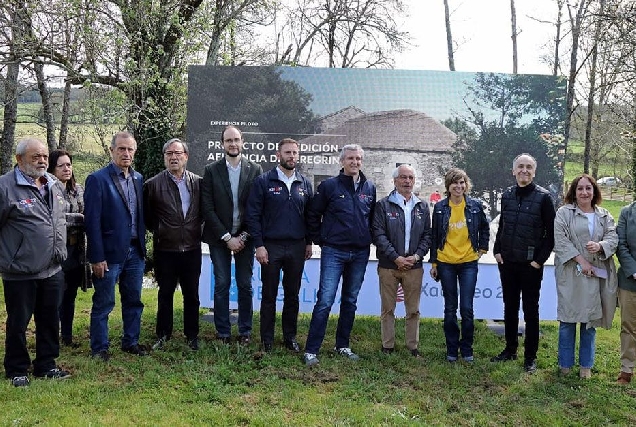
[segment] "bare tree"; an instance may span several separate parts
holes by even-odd
[[[282,8],[284,24],[277,33],[277,47],[288,46],[282,54],[276,54],[277,63],[296,65],[316,65],[323,64],[332,67],[391,67],[393,63],[393,52],[399,52],[411,41],[408,33],[399,30],[398,19],[407,12],[402,0],[297,0],[291,7]]]
[[[444,0],[445,20],[446,36],[447,50],[449,69],[451,71],[455,71],[454,52],[454,48],[452,35],[451,30],[450,13],[448,0]]]
[[[515,3],[514,0],[510,0],[511,16],[511,28],[512,50],[513,70],[513,74],[517,74],[518,70],[518,61],[517,38],[518,34],[517,29],[517,23]]]

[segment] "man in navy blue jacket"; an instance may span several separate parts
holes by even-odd
[[[351,144],[343,146],[340,158],[342,168],[338,176],[327,179],[319,185],[315,195],[310,204],[307,215],[309,232],[313,242],[321,246],[320,280],[316,303],[313,310],[304,357],[304,361],[307,366],[312,366],[318,363],[317,355],[324,339],[328,318],[337,293],[339,282],[342,276],[342,288],[339,318],[337,326],[335,352],[353,361],[359,358],[350,348],[349,340],[357,307],[357,297],[363,282],[370,251],[372,218],[376,200],[376,189],[374,184],[366,178],[360,170],[364,152],[358,144]]]
[[[87,240],[87,255],[92,267],[94,292],[90,324],[90,341],[92,357],[107,362],[110,356],[109,349],[108,318],[115,305],[115,282],[118,281],[122,307],[123,335],[121,339],[121,349],[126,352],[142,356],[148,353],[138,342],[140,333],[141,317],[144,306],[141,300],[142,283],[145,263],[145,229],[143,211],[142,175],[132,169],[132,163],[137,147],[135,138],[129,132],[119,132],[113,136],[110,149],[112,161],[109,165],[89,175],[86,181],[85,197],[85,221]]]
[[[246,209],[246,224],[254,242],[256,259],[261,265],[262,297],[260,311],[260,331],[263,350],[267,352],[272,351],[274,336],[276,306],[281,270],[284,274],[282,281],[284,296],[282,316],[282,328],[285,347],[297,353],[301,351],[296,339],[300,284],[305,262],[312,254],[311,241],[305,228],[305,211],[313,192],[310,182],[295,169],[299,159],[299,145],[297,141],[287,138],[279,141],[276,155],[279,162],[279,166],[259,176],[253,183]]]

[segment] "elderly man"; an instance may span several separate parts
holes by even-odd
[[[29,386],[28,372],[31,362],[26,343],[26,331],[32,315],[35,319],[36,358],[32,361],[34,377],[57,379],[69,378],[70,374],[56,366],[55,360],[59,355],[59,318],[58,309],[62,297],[64,282],[61,264],[66,259],[66,227],[63,188],[53,175],[47,174],[48,160],[48,148],[42,141],[34,138],[20,140],[16,149],[17,167],[0,177],[0,256],[0,273],[2,277],[7,315],[4,364],[6,375],[16,387]]]
[[[254,181],[246,209],[246,222],[256,248],[256,259],[261,264],[262,296],[260,312],[260,331],[263,350],[267,352],[272,350],[274,338],[276,303],[282,270],[283,274],[282,282],[284,297],[282,316],[282,325],[284,344],[286,348],[297,353],[301,350],[296,338],[300,286],[305,260],[311,257],[312,251],[311,241],[306,230],[305,221],[306,208],[313,194],[311,183],[295,169],[299,158],[299,143],[293,139],[285,138],[278,143],[277,156],[279,166],[260,176]]]
[[[141,300],[141,293],[145,261],[145,230],[143,212],[142,176],[131,168],[138,143],[129,132],[118,132],[113,136],[110,147],[111,163],[105,167],[89,175],[86,181],[85,196],[85,221],[87,240],[87,255],[93,271],[93,283],[94,291],[90,322],[90,341],[92,356],[97,360],[108,361],[110,357],[109,349],[108,318],[115,305],[115,284],[118,280],[122,308],[123,334],[121,341],[121,351],[141,356],[147,355],[147,350],[139,344],[141,318],[144,306]]]
[[[194,351],[198,350],[199,316],[199,278],[201,271],[201,236],[202,216],[200,208],[200,187],[201,177],[187,170],[188,152],[188,144],[176,138],[165,143],[163,147],[164,162],[166,169],[144,183],[144,208],[146,228],[153,232],[153,249],[155,277],[159,286],[156,330],[157,340],[152,349],[158,350],[171,338],[173,330],[173,302],[176,287],[179,283],[183,296],[184,332],[188,346]]]
[[[418,345],[419,341],[420,298],[422,286],[423,271],[422,260],[429,250],[431,242],[430,216],[428,206],[412,193],[416,177],[415,169],[411,165],[402,164],[393,171],[395,189],[386,197],[377,202],[374,214],[373,227],[373,239],[377,249],[378,273],[380,285],[382,353],[389,354],[394,351],[395,339],[395,309],[398,286],[401,285],[404,292],[404,302],[406,313],[405,338],[407,348],[413,356],[419,357]]]
[[[522,298],[525,324],[524,369],[529,373],[534,373],[537,368],[536,361],[539,337],[539,302],[541,282],[543,277],[543,265],[549,257],[554,245],[554,226],[555,210],[553,202],[548,191],[533,182],[537,166],[536,159],[525,152],[514,159],[512,173],[518,184],[509,188],[503,193],[501,201],[501,214],[493,252],[499,266],[503,295],[506,348],[498,355],[490,359],[493,363],[517,359],[519,306]]]
[[[325,335],[328,319],[332,306],[335,301],[339,283],[342,277],[342,288],[339,317],[336,335],[335,350],[337,354],[352,360],[360,359],[350,348],[350,336],[354,321],[357,307],[357,299],[364,277],[370,253],[372,219],[376,201],[376,186],[360,171],[364,153],[362,147],[356,144],[344,145],[340,155],[341,170],[338,176],[327,179],[320,184],[309,206],[307,219],[309,232],[313,242],[321,246],[320,280],[316,303],[313,310],[303,361],[308,367],[319,363],[317,356]]]
[[[244,140],[240,129],[230,125],[223,130],[221,137],[225,153],[223,158],[206,166],[201,189],[201,204],[205,225],[203,235],[204,241],[209,244],[210,255],[214,272],[214,320],[217,339],[224,343],[231,343],[231,328],[229,311],[232,257],[234,257],[236,283],[238,290],[238,342],[244,345],[251,343],[252,319],[253,314],[252,301],[252,274],[254,258],[254,244],[247,231],[244,217],[247,200],[253,180],[263,172],[261,166],[250,161],[242,156]]]

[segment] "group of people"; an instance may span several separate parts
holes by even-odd
[[[74,302],[79,289],[94,288],[90,318],[90,346],[92,358],[106,362],[111,356],[108,321],[115,304],[115,284],[119,285],[123,326],[121,350],[141,357],[151,349],[139,343],[143,308],[141,293],[146,254],[146,229],[152,232],[155,277],[159,288],[154,350],[161,350],[173,334],[173,298],[178,285],[183,293],[183,332],[189,349],[199,349],[199,307],[198,284],[201,271],[201,241],[208,243],[214,278],[214,320],[217,341],[231,343],[230,286],[234,277],[238,292],[238,343],[245,345],[252,341],[252,274],[254,258],[261,264],[260,346],[265,353],[274,350],[276,304],[280,283],[283,289],[282,344],[292,352],[302,353],[297,337],[300,284],[305,261],[312,256],[312,243],[321,247],[319,286],[302,358],[306,366],[318,365],[328,320],[339,286],[341,294],[334,353],[353,361],[360,358],[351,348],[350,337],[372,242],[377,249],[379,288],[381,303],[381,352],[389,354],[395,351],[395,306],[399,287],[404,291],[406,348],[415,357],[421,357],[418,347],[424,257],[430,252],[430,276],[441,283],[444,300],[444,328],[447,362],[474,362],[474,304],[479,258],[488,251],[490,228],[480,200],[469,197],[471,182],[465,171],[453,167],[445,174],[445,198],[436,201],[432,209],[415,195],[416,169],[407,163],[397,166],[392,175],[395,188],[388,196],[376,201],[376,186],[362,172],[364,149],[355,143],[342,147],[339,174],[320,183],[314,193],[311,182],[298,171],[299,143],[287,137],[277,144],[277,167],[267,172],[243,156],[243,134],[236,126],[227,126],[220,136],[226,156],[206,166],[202,177],[187,170],[188,144],[176,137],[163,145],[165,170],[146,181],[131,167],[138,144],[129,132],[117,132],[110,145],[111,163],[88,176],[84,189],[74,179],[71,154],[61,149],[50,152],[41,140],[29,138],[17,143],[15,168],[0,178],[0,262],[7,312],[4,368],[14,386],[28,386],[30,366],[35,377],[65,379],[71,374],[56,365],[60,343],[76,347],[73,333]],[[558,355],[560,371],[566,375],[575,364],[576,323],[580,324],[579,364],[581,378],[589,378],[594,361],[595,326],[611,327],[618,294],[621,307],[621,384],[631,381],[636,351],[636,204],[623,208],[617,229],[609,212],[600,207],[601,194],[593,178],[584,174],[574,179],[557,213],[549,192],[534,183],[537,161],[527,153],[514,158],[512,172],[517,184],[504,191],[494,253],[502,281],[506,347],[490,361],[501,362],[517,359],[519,309],[522,301],[525,322],[524,369],[535,372],[539,337],[539,298],[544,265],[554,249],[558,297],[559,340]],[[26,344],[26,328],[33,315],[36,323],[36,357],[31,361]],[[612,257],[616,252],[622,264],[617,275]]]

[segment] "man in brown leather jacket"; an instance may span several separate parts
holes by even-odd
[[[152,349],[161,349],[167,340],[171,338],[173,327],[173,297],[178,282],[183,294],[184,332],[188,345],[192,350],[198,350],[199,316],[199,297],[198,288],[202,262],[201,247],[202,217],[200,207],[200,187],[201,177],[187,170],[188,148],[186,143],[176,138],[168,141],[163,148],[164,160],[166,169],[144,183],[144,207],[146,228],[153,233],[153,245],[155,277],[159,287],[156,332],[158,339]]]

